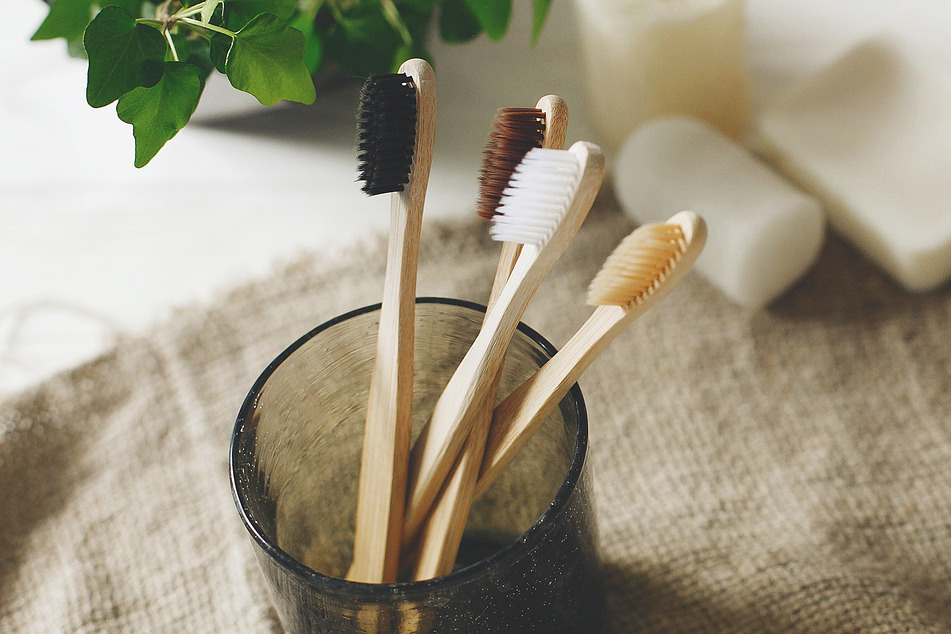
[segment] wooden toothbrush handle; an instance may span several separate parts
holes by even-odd
[[[554,357],[496,407],[494,411],[480,475],[476,488],[476,496],[480,495],[488,488],[535,432],[547,416],[595,359],[618,334],[673,290],[691,268],[704,247],[707,231],[705,222],[693,212],[683,211],[673,216],[666,222],[679,225],[687,246],[670,271],[659,282],[651,293],[629,306],[599,306],[579,330]]]
[[[364,435],[355,526],[354,558],[347,578],[352,580],[373,583],[395,581],[399,563],[399,546],[401,542],[408,462],[411,438],[411,414],[413,375],[416,263],[418,255],[418,240],[407,234],[418,234],[418,227],[411,220],[404,207],[394,202],[392,223],[375,361],[367,405],[367,421]]]
[[[537,102],[536,107],[544,112],[546,116],[544,139],[542,144],[543,148],[563,149],[567,133],[568,119],[568,110],[566,102],[560,97],[556,95],[546,95]]]
[[[424,580],[446,574],[452,570],[464,532],[470,507],[475,497],[475,489],[481,467],[493,409],[502,371],[501,363],[482,403],[477,406],[478,412],[469,435],[444,484],[417,535],[408,532],[404,533],[404,551],[409,553],[412,580]],[[537,102],[536,107],[545,113],[545,131],[542,147],[559,149],[563,148],[567,131],[568,111],[565,101],[556,95],[546,95]],[[488,303],[489,310],[494,306],[511,274],[521,246],[514,243],[504,243]]]
[[[404,530],[404,556],[410,568],[412,580],[424,580],[450,573],[454,565],[465,527],[470,506],[475,497],[475,488],[482,462],[489,426],[502,373],[502,364],[500,364],[493,380],[482,401],[476,405],[473,427],[422,525],[415,534]],[[516,243],[504,243],[489,299],[487,312],[495,305],[505,284],[510,277],[522,246]]]
[[[578,141],[568,151],[578,159],[582,176],[568,210],[543,247],[524,245],[509,280],[505,285],[494,308],[488,312],[483,327],[437,402],[430,419],[417,440],[411,452],[406,515],[404,530],[414,532],[418,529],[472,428],[474,417],[473,405],[478,404],[490,387],[509,342],[525,309],[541,282],[573,238],[593,204],[604,174],[604,157],[597,145]]]
[[[507,397],[495,408],[487,440],[479,477],[475,489],[476,497],[483,494],[537,431],[548,416],[590,365],[607,346],[637,315],[618,306],[599,306],[570,340],[548,362]]]
[[[355,523],[354,555],[347,579],[372,583],[396,582],[404,519],[407,477],[411,439],[416,285],[420,236],[427,185],[430,171],[435,117],[435,88],[433,71],[426,61],[415,59],[405,62],[399,70],[412,78],[417,89],[417,125],[413,164],[409,182],[402,192],[392,195],[390,232],[376,355],[368,400]]]
[[[538,248],[525,246],[522,250],[514,271],[497,304],[487,314],[482,328],[436,403],[432,415],[418,437],[411,453],[404,532],[414,534],[418,531],[469,434],[477,417],[477,404],[484,398],[501,363],[506,349],[524,310],[545,272],[545,267],[536,267]]]

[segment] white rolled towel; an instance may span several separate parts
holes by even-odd
[[[753,307],[763,306],[779,296],[805,273],[815,261],[824,239],[824,216],[818,201],[800,191],[761,163],[745,149],[705,123],[684,116],[671,116],[650,120],[630,136],[619,153],[614,172],[615,193],[622,207],[638,223],[658,222],[681,210],[692,210],[704,218],[709,230],[705,248],[693,268],[736,302]]]

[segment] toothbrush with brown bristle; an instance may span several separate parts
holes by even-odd
[[[413,533],[419,528],[469,434],[492,385],[508,344],[528,303],[542,281],[582,224],[600,187],[604,172],[604,160],[600,148],[587,142],[577,142],[568,150],[532,148],[516,168],[490,229],[493,239],[504,242],[520,242],[523,246],[510,276],[492,309],[487,313],[481,330],[451,378],[416,442],[411,453],[405,531]]]
[[[422,216],[431,163],[435,118],[435,77],[429,64],[420,58],[406,61],[396,74],[369,77],[361,94],[359,117],[360,179],[364,181],[363,190],[370,195],[391,193],[391,223],[376,356],[370,387],[358,492],[353,560],[347,579],[371,583],[395,582],[398,571],[411,437],[416,280]]]
[[[706,226],[702,218],[689,210],[671,216],[668,222],[644,225],[636,229],[623,240],[607,259],[589,287],[588,304],[597,306],[590,317],[571,339],[540,369],[495,407],[475,495],[483,494],[536,431],[551,412],[594,360],[620,332],[670,292],[689,271],[702,250],[706,239]]]
[[[422,580],[436,577],[450,572],[454,564],[474,494],[502,370],[501,364],[481,406],[471,432],[427,516],[418,530],[418,536],[404,531],[403,550],[404,564],[410,567],[410,580]],[[480,217],[490,220],[496,213],[504,191],[517,165],[532,147],[563,149],[569,113],[564,100],[554,95],[547,95],[538,102],[535,108],[501,108],[497,113],[484,154],[483,167],[480,176],[480,197],[477,210]],[[521,243],[505,241],[487,305],[487,313],[495,305],[520,253]]]
[[[496,214],[503,194],[517,165],[531,148],[536,147],[555,149],[563,149],[568,125],[568,109],[563,99],[555,95],[546,95],[538,101],[535,108],[503,108],[498,111],[484,154],[483,166],[480,176],[480,196],[477,208],[478,215],[489,222]],[[519,242],[504,242],[489,301],[490,305],[500,292],[511,273],[522,246]]]

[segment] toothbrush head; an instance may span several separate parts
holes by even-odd
[[[574,152],[547,148],[532,148],[515,168],[508,185],[504,190],[490,227],[490,235],[494,240],[543,247],[554,233],[572,205],[582,179],[583,166]]]
[[[368,76],[361,92],[358,115],[358,179],[364,182],[362,190],[369,195],[403,191],[407,183],[413,165],[417,118],[417,90],[411,77],[402,73]]]
[[[480,174],[480,193],[477,208],[478,215],[486,220],[490,220],[496,213],[503,193],[516,167],[530,149],[542,147],[546,125],[545,112],[537,108],[502,108],[497,111],[487,144],[483,152],[483,164]]]
[[[655,301],[667,293],[689,270],[705,244],[706,230],[703,220],[693,212],[685,211],[677,214],[664,223],[645,224],[634,230],[615,248],[589,286],[587,304],[592,305],[615,305],[629,308],[649,300]]]

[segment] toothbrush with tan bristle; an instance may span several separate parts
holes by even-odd
[[[370,386],[358,492],[353,560],[347,576],[348,580],[372,583],[395,582],[398,571],[411,437],[416,280],[422,216],[430,170],[435,120],[435,77],[429,64],[420,58],[406,61],[396,74],[371,76],[362,90],[359,115],[360,141],[360,179],[364,181],[363,190],[370,195],[391,193],[391,222],[376,357]]]
[[[446,574],[452,570],[462,538],[468,513],[473,499],[502,370],[501,363],[473,422],[473,428],[417,534],[403,533],[403,563],[410,569],[410,580],[423,580]],[[489,220],[496,214],[505,189],[518,164],[532,147],[563,149],[567,129],[568,111],[564,100],[554,95],[548,95],[539,100],[535,108],[503,108],[498,111],[484,153],[483,167],[480,176],[480,196],[477,208],[480,217]],[[487,305],[487,313],[493,308],[511,274],[522,246],[517,242],[504,242],[497,270]]]
[[[643,225],[627,236],[607,259],[589,287],[588,303],[597,307],[582,327],[546,364],[508,396],[495,408],[475,494],[480,495],[485,492],[595,359],[621,331],[671,291],[689,271],[703,248],[706,238],[706,226],[702,218],[689,210],[673,215],[667,222]]]
[[[582,224],[600,187],[604,172],[604,160],[600,148],[590,143],[577,142],[568,150],[532,148],[516,168],[490,229],[493,239],[504,242],[520,242],[523,246],[511,274],[492,309],[487,313],[481,330],[438,400],[411,453],[405,532],[415,533],[419,529],[469,434],[492,385],[508,344],[528,303],[542,281]]]

